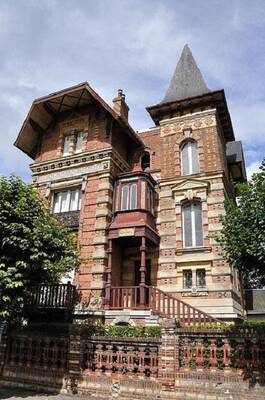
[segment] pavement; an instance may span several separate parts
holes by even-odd
[[[20,388],[14,388],[0,387],[0,399],[17,400],[72,400],[70,399],[79,400],[84,400],[85,396],[87,399],[89,396],[68,395],[58,394],[53,394],[41,392],[32,391]]]

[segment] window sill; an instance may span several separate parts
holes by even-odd
[[[196,247],[184,248],[176,249],[176,255],[190,254],[193,253],[209,253],[213,250],[212,249],[211,247],[205,247],[201,246],[203,247]]]

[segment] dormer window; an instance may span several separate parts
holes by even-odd
[[[198,152],[197,143],[194,141],[187,141],[189,142],[185,142],[181,149],[181,174],[184,175],[188,175],[195,174],[199,173],[199,165]]]
[[[79,131],[72,134],[69,134],[64,137],[63,154],[63,156],[67,156],[74,153],[79,153],[82,151],[83,147],[83,138],[84,136],[83,131]]]

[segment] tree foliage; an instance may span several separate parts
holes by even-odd
[[[238,185],[239,196],[238,205],[231,201],[227,202],[225,206],[226,210],[226,215],[222,219],[223,227],[221,237],[217,240],[223,245],[225,258],[241,272],[245,282],[248,286],[255,287],[261,287],[265,285],[265,158],[260,166],[260,172],[253,174],[252,181],[248,183]]]
[[[25,183],[18,177],[11,176],[10,178],[0,178],[0,317],[9,318],[17,315],[21,312],[23,304],[23,298],[27,290],[33,285],[58,281],[61,277],[77,267],[79,261],[77,249],[73,235],[70,230],[51,215],[49,207],[45,200],[41,198],[36,189]]]

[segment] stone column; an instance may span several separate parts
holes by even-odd
[[[140,249],[141,255],[141,261],[140,272],[141,276],[140,283],[140,304],[143,308],[145,305],[146,301],[145,297],[146,277],[146,238],[143,236],[141,240],[141,245]]]
[[[112,277],[111,279],[112,271],[112,250],[113,252],[112,243],[112,239],[109,239],[109,246],[107,251],[108,257],[108,265],[106,270],[107,274],[106,284],[105,289],[105,309],[109,309],[110,308],[111,292],[111,285]]]

